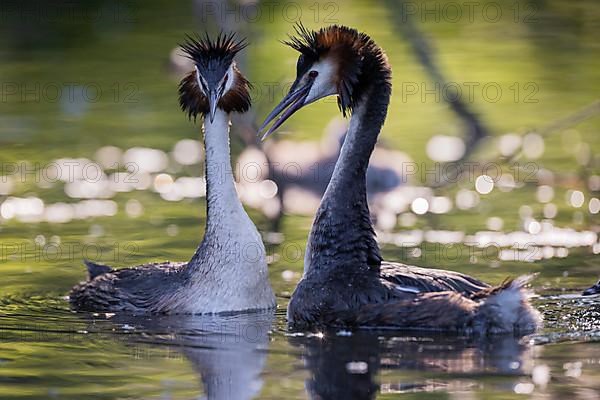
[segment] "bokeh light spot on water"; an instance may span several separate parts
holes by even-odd
[[[411,205],[411,208],[414,213],[418,215],[422,215],[426,213],[429,209],[429,204],[427,200],[427,199],[420,197],[415,199],[414,199]]]
[[[75,213],[76,218],[80,218],[81,219],[93,217],[112,216],[116,215],[118,208],[117,203],[111,200],[85,200],[78,203],[74,203]]]
[[[423,236],[424,240],[431,243],[448,244],[455,244],[462,243],[465,237],[465,233],[461,231],[434,230],[433,230],[425,231]]]
[[[522,145],[522,149],[525,156],[530,159],[537,159],[541,157],[544,153],[545,147],[544,138],[536,133],[530,133],[524,136]]]
[[[509,192],[517,188],[517,184],[512,174],[503,173],[498,179],[495,185],[502,192]]]
[[[0,207],[0,215],[4,219],[9,220],[15,218],[21,222],[40,222],[44,214],[45,206],[44,202],[40,198],[33,196],[25,198],[13,197],[9,197],[4,201]]]
[[[526,222],[526,229],[530,234],[535,235],[539,234],[541,231],[541,226],[539,222],[535,220],[531,219],[527,221]]]
[[[494,231],[498,231],[502,230],[504,223],[504,222],[501,218],[497,217],[491,217],[487,219],[486,224],[487,228]]]
[[[132,183],[136,190],[147,190],[151,187],[153,182],[151,174],[146,172],[140,171],[142,172],[137,172],[135,175],[135,179],[131,179]]]
[[[353,374],[366,374],[368,371],[368,363],[363,361],[351,361],[353,362],[348,362],[346,365],[346,369],[348,373]]]
[[[145,172],[154,173],[162,171],[168,166],[168,157],[164,151],[156,149],[139,147],[134,147],[129,149],[124,153],[123,158],[124,164],[131,164],[141,171]]]
[[[550,368],[546,365],[537,365],[533,368],[532,375],[532,382],[536,385],[541,387],[542,389],[545,388],[550,381],[551,376],[550,373]]]
[[[162,194],[167,193],[171,190],[174,182],[172,177],[168,174],[162,173],[155,176],[153,186],[155,191]]]
[[[543,210],[543,214],[545,218],[552,219],[556,217],[558,212],[558,209],[556,205],[552,203],[547,203],[549,204],[545,204]]]
[[[581,191],[577,190],[570,190],[568,191],[567,192],[567,200],[568,202],[572,207],[579,208],[584,204],[585,198],[584,194]]]
[[[75,211],[72,205],[66,203],[58,202],[60,203],[51,204],[46,207],[45,212],[45,221],[52,223],[67,223],[71,221],[75,216]]]
[[[193,165],[199,163],[203,160],[204,152],[203,146],[201,142],[196,140],[188,139],[184,139],[177,142],[174,147],[172,153],[174,160],[178,163],[182,165]]]
[[[426,151],[429,158],[434,161],[441,162],[451,162],[459,160],[464,155],[466,148],[463,139],[459,137],[442,135],[436,135],[429,140],[426,146]]]
[[[417,218],[415,214],[408,212],[407,213],[403,213],[399,215],[398,219],[398,223],[403,227],[410,227],[414,226],[417,221]]]
[[[278,188],[277,184],[273,181],[268,179],[263,181],[260,184],[259,191],[261,196],[265,199],[270,199],[274,198],[277,194],[278,192]]]
[[[83,198],[87,199],[102,198],[109,198],[114,196],[114,193],[106,175],[101,175],[100,178],[91,180],[87,179],[78,179],[65,183],[64,190],[69,197],[79,199]]]
[[[383,210],[377,214],[376,225],[379,230],[386,231],[392,230],[396,225],[397,220],[396,215],[392,212],[387,211]]]
[[[451,211],[453,206],[451,199],[445,196],[434,196],[431,200],[430,211],[435,214],[445,214]]]
[[[494,181],[490,176],[486,175],[482,175],[478,177],[477,176],[475,183],[475,188],[478,193],[483,194],[487,194],[491,193],[494,187]]]
[[[584,166],[588,165],[589,164],[592,157],[592,153],[589,144],[585,143],[578,143],[575,147],[575,157],[579,165]]]
[[[119,148],[115,146],[105,146],[100,148],[95,152],[94,159],[105,169],[114,169],[119,168],[123,155],[123,151]]]
[[[459,244],[481,248],[493,247],[499,249],[498,258],[505,261],[535,262],[543,259],[560,258],[566,258],[569,254],[569,249],[579,247],[590,247],[595,252],[600,250],[598,242],[598,234],[592,231],[577,231],[567,228],[557,228],[547,221],[539,222],[531,218],[525,222],[524,231],[505,232],[497,231],[481,231],[474,234],[468,235],[461,231],[427,230],[414,229],[396,232],[378,232],[378,242],[392,244],[398,247],[411,248],[409,256],[414,258],[422,256],[421,249],[414,246],[419,246],[424,242],[451,245]],[[491,225],[497,224],[494,228],[499,228],[500,224],[492,219]]]
[[[460,189],[456,195],[456,203],[457,207],[461,210],[467,210],[473,208],[478,205],[480,201],[479,196],[476,192],[465,189]]]
[[[108,177],[109,187],[110,191],[117,192],[128,192],[132,191],[136,188],[134,179],[132,179],[129,172],[117,172],[112,174]]]
[[[561,258],[565,258],[567,257],[569,252],[567,248],[561,247],[556,250],[556,257]]]
[[[287,282],[291,282],[298,279],[299,278],[299,274],[298,273],[291,270],[283,270],[281,274],[283,280]]]
[[[589,207],[589,212],[592,214],[598,214],[600,211],[600,199],[596,198],[592,198],[591,200],[590,198],[588,209]]]
[[[554,189],[550,186],[546,185],[542,185],[537,188],[536,194],[537,200],[541,203],[549,203],[554,197]]]
[[[131,218],[136,218],[142,215],[144,211],[142,204],[137,200],[135,199],[129,199],[126,204],[125,207],[126,214]]]
[[[514,386],[514,392],[518,394],[530,394],[534,392],[535,386],[533,383],[526,382],[522,382],[517,384]]]
[[[180,177],[175,181],[175,185],[183,197],[190,198],[200,198],[206,196],[206,181],[204,177]]]
[[[507,157],[511,156],[517,152],[520,148],[522,143],[522,138],[519,134],[509,133],[501,136],[498,140],[498,147],[499,151],[502,156]]]

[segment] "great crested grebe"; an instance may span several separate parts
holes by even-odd
[[[370,218],[366,195],[366,171],[369,159],[386,116],[391,93],[391,70],[384,52],[369,36],[354,29],[336,25],[312,32],[300,24],[296,28],[297,36],[291,37],[287,44],[301,53],[297,65],[297,77],[288,94],[266,119],[261,130],[280,115],[263,137],[267,137],[300,108],[330,95],[338,95],[338,104],[343,114],[352,114],[348,133],[332,176],[318,210],[309,236],[304,263],[304,274],[293,294],[287,310],[288,323],[292,329],[313,329],[325,327],[386,327],[486,333],[513,332],[528,332],[536,329],[540,322],[539,314],[528,304],[529,293],[524,287],[528,281],[526,277],[508,281],[497,287],[492,287],[474,278],[454,272],[416,267],[382,261]]]
[[[587,289],[583,292],[583,295],[586,296],[600,294],[600,279],[595,285]]]
[[[321,141],[294,141],[290,140],[268,141],[260,148],[249,144],[236,161],[241,165],[268,165],[258,179],[240,180],[243,203],[254,208],[260,209],[273,221],[273,229],[278,230],[284,214],[314,215],[331,177],[347,131],[346,121],[340,118],[333,118],[325,130]],[[378,143],[371,158],[367,173],[367,195],[373,217],[378,218],[378,212],[382,207],[384,195],[402,186],[404,182],[403,167],[410,159],[404,153],[389,149]],[[268,179],[276,183],[277,192],[274,198],[266,199],[260,195],[262,183]]]
[[[153,263],[118,270],[86,261],[90,279],[74,287],[70,294],[70,303],[77,309],[93,311],[127,311],[135,313],[213,313],[272,308],[276,303],[268,278],[265,247],[255,226],[246,213],[237,195],[231,169],[229,142],[229,115],[233,112],[246,112],[250,106],[249,83],[235,65],[234,56],[246,46],[244,40],[237,41],[233,35],[221,35],[214,41],[207,37],[190,37],[182,47],[187,56],[194,60],[194,70],[184,77],[179,86],[180,106],[189,117],[204,116],[204,139],[206,150],[207,218],[204,239],[188,263]]]

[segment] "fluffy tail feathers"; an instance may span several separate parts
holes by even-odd
[[[474,325],[475,330],[484,333],[507,333],[511,332],[524,334],[533,332],[540,328],[542,323],[541,315],[531,305],[529,301],[533,293],[527,286],[536,275],[528,275],[504,281],[501,285],[484,290],[473,295],[472,299],[479,303],[475,312]]]

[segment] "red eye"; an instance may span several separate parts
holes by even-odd
[[[223,83],[226,84],[228,80],[228,75],[225,75],[224,80],[223,78]]]
[[[315,78],[319,75],[318,71],[313,70],[309,72],[309,77],[314,79]]]

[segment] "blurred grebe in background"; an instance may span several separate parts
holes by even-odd
[[[600,281],[598,281],[595,285],[585,290],[583,293],[584,296],[600,294]]]
[[[285,213],[300,215],[313,215],[317,208],[333,173],[334,167],[345,139],[348,126],[345,120],[334,117],[326,127],[321,141],[304,141],[282,140],[265,142],[263,147],[249,146],[238,157],[238,180],[242,202],[261,211],[268,217],[275,220],[279,218]],[[402,174],[404,165],[412,160],[405,153],[388,149],[378,144],[371,158],[367,171],[367,196],[370,204],[379,210],[381,195],[388,193],[399,187],[405,182]],[[261,166],[256,175],[250,166]],[[243,173],[250,170],[254,173]]]

